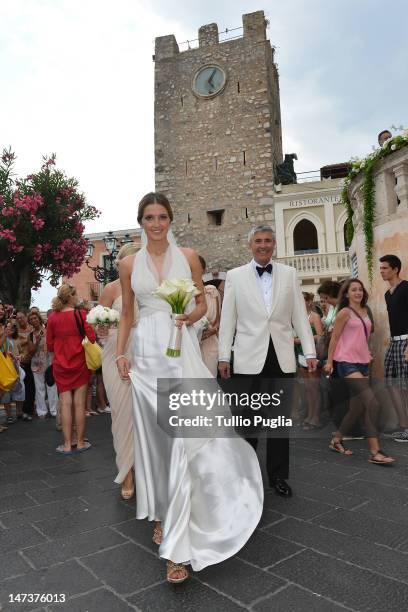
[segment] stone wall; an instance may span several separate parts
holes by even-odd
[[[218,28],[214,23],[199,29],[199,48],[180,52],[174,35],[156,38],[155,63],[155,140],[156,190],[163,192],[169,197],[175,212],[174,231],[181,245],[195,248],[207,261],[209,270],[225,270],[248,261],[247,234],[252,225],[263,222],[274,224],[273,200],[274,166],[282,161],[282,147],[278,75],[274,59],[274,51],[266,37],[266,22],[262,11],[243,16],[244,37],[219,43]],[[211,98],[200,98],[193,93],[192,82],[197,70],[207,64],[220,66],[228,76],[223,92]],[[215,225],[211,211],[223,211],[221,225]]]

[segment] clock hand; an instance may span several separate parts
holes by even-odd
[[[214,76],[216,72],[216,69],[214,69],[208,80],[208,82],[211,86],[213,84],[212,81]]]

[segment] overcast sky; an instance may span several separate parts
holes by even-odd
[[[153,54],[155,36],[174,33],[179,42],[196,38],[199,26],[216,21],[220,30],[242,26],[241,14],[263,9],[269,21],[268,36],[276,49],[276,60],[279,64],[284,151],[298,153],[297,171],[311,170],[369,152],[379,131],[394,124],[407,126],[408,1],[395,0],[387,4],[380,0],[291,0],[286,2],[226,0],[189,1],[167,0],[0,0],[0,147],[11,146],[18,156],[18,173],[25,174],[39,168],[42,154],[56,152],[59,166],[78,179],[89,201],[102,211],[102,217],[86,226],[88,231],[106,231],[136,226],[136,205],[142,194],[154,188],[153,125]],[[38,305],[48,306],[48,291],[36,298]]]

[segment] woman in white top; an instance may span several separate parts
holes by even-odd
[[[58,394],[56,385],[50,386],[46,385],[45,378],[45,372],[47,368],[51,363],[51,354],[47,351],[45,332],[45,327],[41,316],[38,311],[32,310],[28,316],[28,323],[32,326],[33,330],[30,334],[30,339],[33,345],[33,353],[31,363],[31,368],[33,373],[35,384],[35,400],[37,416],[41,419],[45,419],[47,413],[46,394],[48,399],[48,405],[51,416],[56,417],[58,404]]]

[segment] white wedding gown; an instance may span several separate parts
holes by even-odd
[[[251,446],[238,436],[219,438],[174,438],[167,435],[157,424],[157,378],[213,378],[201,359],[199,344],[193,327],[183,327],[181,357],[173,358],[166,356],[172,323],[170,305],[151,294],[159,284],[158,274],[147,250],[144,246],[136,255],[131,279],[132,287],[138,303],[140,319],[134,333],[130,376],[133,396],[135,453],[136,518],[162,521],[163,540],[159,550],[160,556],[176,563],[189,563],[195,571],[229,558],[242,548],[253,532],[261,518],[263,503],[263,483],[257,456]],[[169,244],[164,270],[164,278],[191,278],[190,265],[182,252],[175,244]]]

